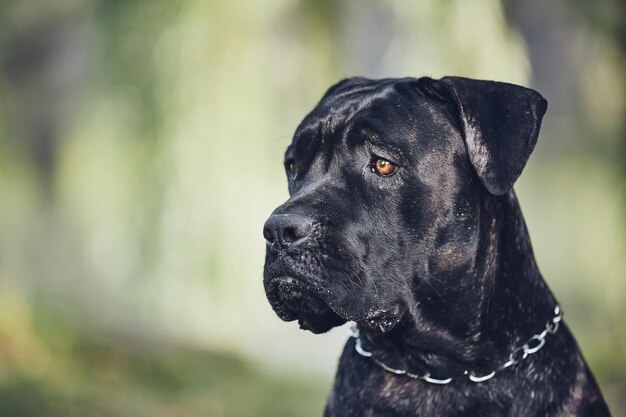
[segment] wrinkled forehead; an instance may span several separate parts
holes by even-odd
[[[428,146],[437,136],[442,134],[441,130],[448,130],[440,108],[431,104],[416,87],[413,79],[401,79],[371,80],[358,78],[344,81],[330,88],[320,102],[304,119],[298,127],[286,154],[297,159],[305,159],[316,154],[323,148],[335,147],[340,144],[350,146],[365,142],[383,147],[391,147],[400,152],[412,153],[417,147]]]

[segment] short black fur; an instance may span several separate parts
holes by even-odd
[[[445,76],[442,80],[405,78],[374,80],[352,77],[331,87],[314,110],[303,119],[285,156],[291,198],[275,210],[263,229],[268,245],[263,279],[269,302],[282,320],[298,320],[301,327],[319,334],[350,320],[358,323],[363,343],[382,361],[394,367],[443,378],[460,375],[469,368],[481,376],[505,361],[511,351],[539,332],[553,314],[556,301],[537,269],[524,220],[512,188],[534,148],[547,103],[536,91],[509,84]],[[566,325],[562,325],[539,352],[479,384],[460,377],[447,385],[435,385],[386,372],[371,360],[355,353],[353,338],[346,343],[324,416],[605,416],[610,415],[597,385]],[[395,175],[378,175],[373,163],[381,158],[400,166]]]

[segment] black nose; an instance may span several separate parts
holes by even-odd
[[[268,243],[272,248],[276,248],[276,244],[280,247],[286,247],[292,244],[303,240],[311,234],[313,227],[313,223],[312,219],[306,216],[298,214],[272,214],[264,225],[263,234]]]

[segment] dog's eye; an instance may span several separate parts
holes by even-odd
[[[383,158],[377,157],[372,160],[371,167],[372,171],[381,176],[389,176],[395,174],[399,168],[398,165],[393,163]]]
[[[296,173],[296,169],[297,167],[295,161],[291,160],[289,160],[285,162],[285,168],[288,173],[292,174],[292,175]]]

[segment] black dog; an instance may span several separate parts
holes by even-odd
[[[324,416],[606,416],[610,413],[571,333],[562,321],[557,303],[538,271],[523,218],[512,188],[535,145],[547,103],[536,91],[509,84],[449,77],[439,80],[420,78],[371,80],[362,78],[350,78],[333,86],[298,128],[284,158],[291,198],[274,212],[263,228],[267,244],[264,283],[269,302],[282,320],[297,320],[302,328],[319,334],[350,320],[359,325],[344,349]]]

